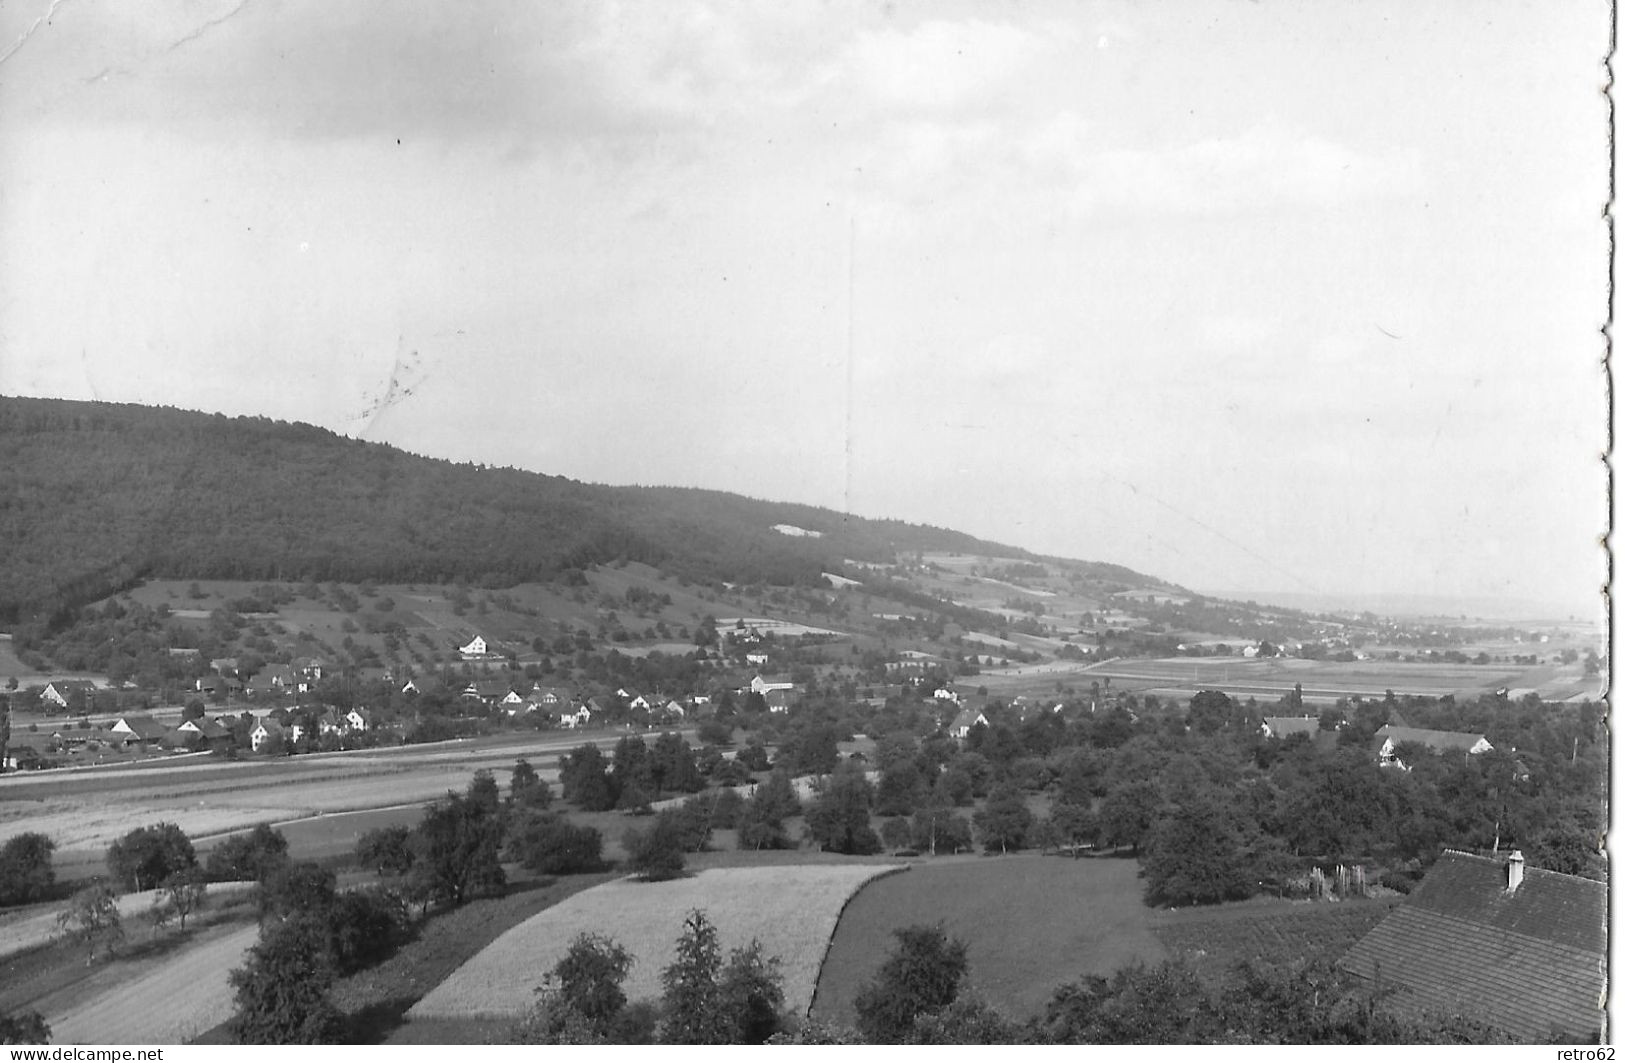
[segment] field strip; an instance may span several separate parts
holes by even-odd
[[[20,919],[0,927],[0,959],[47,943],[58,935],[57,914],[66,906],[60,906],[39,914]],[[152,890],[121,895],[117,900],[121,921],[139,921],[146,915],[159,891]],[[245,892],[255,887],[253,882],[220,882],[207,885],[208,899]]]
[[[180,1044],[224,1021],[232,1013],[234,1001],[227,974],[244,962],[245,953],[258,941],[258,925],[244,928],[176,956],[171,961],[137,979],[102,994],[63,1014],[47,1018],[56,1044],[132,1044],[163,1045]]]
[[[657,998],[662,992],[661,973],[672,961],[685,916],[691,909],[702,909],[715,926],[724,952],[759,939],[766,955],[779,957],[787,1008],[802,1015],[809,1009],[825,953],[845,904],[866,882],[907,865],[834,864],[708,869],[684,879],[659,884],[622,879],[586,890],[514,927],[468,961],[409,1010],[407,1018],[516,1018],[525,1012],[534,1000],[534,991],[580,931],[608,934],[635,957],[624,988],[630,1000]]]

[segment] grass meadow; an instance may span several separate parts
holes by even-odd
[[[1168,954],[1152,929],[1152,910],[1144,906],[1136,860],[1082,859],[1017,855],[1000,857],[962,857],[917,864],[911,873],[873,881],[853,898],[835,931],[812,1005],[813,1018],[850,1026],[856,1019],[852,1004],[861,986],[873,978],[896,944],[892,931],[916,924],[937,924],[968,945],[969,981],[976,992],[1010,1017],[1024,1017],[1041,1009],[1057,985],[1086,974],[1108,974],[1133,961],[1157,962]]]

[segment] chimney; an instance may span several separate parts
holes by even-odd
[[[1509,855],[1507,866],[1507,886],[1506,891],[1509,895],[1515,893],[1523,880],[1524,870],[1524,857],[1520,850],[1513,850]]]

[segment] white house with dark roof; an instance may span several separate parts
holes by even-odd
[[[1494,748],[1484,735],[1476,733],[1453,732],[1389,725],[1382,726],[1376,733],[1378,762],[1382,766],[1409,770],[1396,753],[1397,748],[1406,744],[1423,745],[1436,754],[1458,753],[1465,755],[1475,755],[1490,751]]]
[[[94,695],[95,687],[93,682],[86,680],[55,680],[47,685],[41,695],[41,700],[62,709],[68,708],[71,700],[75,694],[83,694],[87,699]]]
[[[773,690],[795,690],[795,684],[786,676],[766,676],[758,674],[752,678],[749,688],[750,692],[764,695]]]
[[[1282,739],[1298,734],[1302,734],[1314,739],[1320,729],[1320,720],[1316,717],[1265,717],[1261,725],[1261,732],[1264,737]]]

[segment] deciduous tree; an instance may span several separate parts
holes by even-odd
[[[27,832],[10,837],[0,848],[0,905],[24,904],[47,899],[55,891],[55,879],[52,856],[55,846],[51,838],[40,832]]]
[[[906,1043],[913,1033],[916,1022],[920,1016],[933,1014],[948,1006],[955,998],[968,967],[967,946],[961,941],[949,938],[942,926],[915,925],[894,931],[898,943],[873,980],[862,987],[854,1001],[859,1030],[870,1043],[891,1044]]]
[[[115,895],[108,885],[98,883],[80,890],[75,894],[67,908],[57,915],[57,924],[69,938],[86,949],[87,967],[93,962],[98,948],[111,955],[125,937]]]
[[[412,846],[410,828],[401,824],[372,829],[362,835],[357,844],[356,855],[360,865],[375,871],[380,877],[402,876],[410,872],[415,858],[415,852]]]
[[[161,883],[153,904],[153,922],[160,926],[172,917],[178,919],[180,931],[184,931],[186,919],[192,912],[202,909],[207,904],[207,881],[201,869],[194,867],[172,873]]]
[[[326,1044],[335,1041],[343,1018],[328,995],[335,976],[325,920],[307,914],[263,926],[259,943],[250,949],[245,966],[229,973],[237,1008],[227,1027],[238,1044]]]
[[[124,889],[138,891],[151,889],[172,873],[196,866],[196,856],[191,842],[179,827],[170,823],[160,823],[154,826],[139,828],[128,833],[113,843],[107,854],[107,863],[113,877]]]
[[[221,842],[209,853],[205,865],[210,881],[262,881],[288,863],[288,842],[280,832],[265,824],[261,824],[245,834],[232,835]]]

